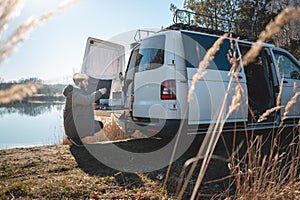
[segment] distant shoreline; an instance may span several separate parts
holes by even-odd
[[[58,94],[58,93],[53,95],[39,94],[35,94],[32,96],[26,98],[25,101],[29,103],[48,103],[61,104],[65,102],[65,98],[62,94]]]
[[[13,86],[22,84],[30,82],[35,83],[41,84],[43,86],[37,90],[35,94],[26,97],[20,101],[17,101],[6,104],[2,104],[1,107],[5,107],[7,105],[14,105],[20,103],[38,103],[36,104],[45,103],[61,103],[65,102],[65,97],[62,93],[63,89],[67,86],[64,84],[46,84],[41,80],[37,78],[28,78],[30,79],[21,80],[17,82],[1,83],[0,84],[0,90],[7,90]]]
[[[64,104],[65,102],[65,97],[61,94],[50,95],[40,94],[35,94],[32,96],[27,97],[20,101],[14,101],[9,103],[3,104],[0,105],[0,107],[12,107],[24,104]]]

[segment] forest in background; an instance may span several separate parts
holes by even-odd
[[[0,90],[6,90],[12,87],[12,86],[25,84],[27,83],[40,84],[41,86],[37,91],[36,93],[23,99],[22,102],[37,102],[35,103],[42,102],[64,102],[65,98],[62,94],[62,91],[65,86],[66,88],[66,85],[57,83],[58,84],[49,84],[42,80],[38,78],[32,77],[34,78],[19,79],[21,80],[6,82],[0,81]],[[15,102],[11,102],[14,103],[19,102],[17,101]]]
[[[249,0],[226,0],[222,1],[216,0],[185,0],[184,2],[183,9],[202,15],[209,16],[209,18],[204,18],[196,15],[192,16],[192,25],[213,27],[213,29],[222,29],[225,31],[230,30],[234,33],[248,35],[250,32],[252,37],[256,39],[270,21],[274,20],[275,16],[287,7],[291,6],[295,7],[300,5],[300,0],[263,0],[259,1]],[[280,33],[276,35],[266,42],[271,43],[279,47],[284,48],[289,51],[300,61],[300,51],[299,47],[300,43],[300,19],[296,18],[290,23],[285,25]],[[174,13],[178,8],[173,4],[171,4],[170,9]],[[237,25],[227,22],[235,22]],[[181,19],[185,20],[184,15]],[[222,21],[217,19],[225,19]]]

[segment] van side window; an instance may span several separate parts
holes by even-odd
[[[132,51],[130,56],[127,69],[125,75],[125,80],[128,81],[132,81],[134,78],[135,69],[136,57],[137,57],[138,51],[137,49],[136,49]]]
[[[198,33],[194,33],[186,32],[182,31],[182,37],[185,55],[186,65],[186,67],[194,68],[198,68],[199,63],[202,61],[206,53],[213,45],[218,38],[213,36],[207,35],[203,35]],[[228,60],[227,55],[230,48],[230,43],[229,39],[225,39],[219,50],[216,54],[214,58],[213,62],[211,62],[207,69],[211,69],[228,71],[231,69],[231,65]],[[237,57],[239,56],[238,54]]]
[[[143,40],[141,45],[139,48],[137,53],[135,65],[137,69],[137,72],[140,72],[148,70],[152,70],[158,68],[162,66],[164,62],[164,57],[165,41],[165,37],[164,35],[161,35],[153,37]]]
[[[277,51],[273,51],[275,56],[276,61],[275,61],[277,66],[278,66],[280,74],[283,78],[294,79],[300,80],[300,70],[298,65],[286,54],[282,52]]]

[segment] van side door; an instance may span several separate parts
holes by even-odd
[[[213,61],[209,63],[206,69],[204,70],[202,78],[195,83],[195,88],[190,102],[188,118],[188,124],[192,125],[216,123],[216,116],[218,116],[229,86],[231,86],[226,104],[227,111],[231,104],[231,100],[235,94],[235,88],[239,83],[247,95],[246,78],[242,68],[238,73],[237,71],[239,80],[234,79],[232,85],[230,82],[230,77],[228,74],[232,66],[227,59],[228,52],[231,48],[230,39],[225,39],[219,50],[214,57]],[[202,61],[207,52],[213,45],[218,38],[217,36],[191,32],[187,31],[182,31],[182,37],[187,75],[189,89],[193,82],[193,77],[197,72],[199,63]],[[243,122],[247,120],[246,116],[248,112],[246,101],[243,97],[241,100],[243,105],[235,112],[232,113],[226,120],[227,123]]]
[[[248,96],[249,113],[248,118],[248,122],[251,123],[270,124],[279,122],[279,118],[277,118],[276,112],[270,113],[266,118],[268,119],[261,120],[260,118],[267,110],[272,108],[276,106],[276,97],[278,94],[279,83],[278,82],[278,75],[273,62],[272,61],[271,53],[269,48],[265,46],[253,61],[244,66],[244,68],[247,80]],[[251,43],[240,43],[239,47],[243,56],[249,51],[251,47]]]

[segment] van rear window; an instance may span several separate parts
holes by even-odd
[[[182,30],[182,37],[185,55],[185,59],[186,67],[194,68],[198,68],[199,63],[202,61],[206,53],[213,45],[218,38],[213,36],[199,34],[197,33],[183,32]],[[229,39],[225,39],[219,50],[216,54],[214,59],[210,64],[207,69],[211,69],[229,71],[231,67],[231,65],[228,60],[227,57],[228,50],[230,49],[230,43]]]
[[[135,66],[137,67],[137,71],[139,72],[158,68],[163,65],[164,61],[165,38],[165,36],[164,35],[160,35],[158,36],[153,37],[143,40],[140,46],[136,51],[136,61]]]

